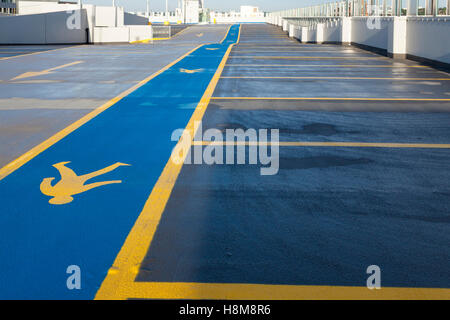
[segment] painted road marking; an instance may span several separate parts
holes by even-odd
[[[196,73],[198,73],[203,71],[205,70],[201,68],[199,69],[190,70],[188,69],[180,68],[180,72],[185,73],[191,74]]]
[[[378,290],[370,290],[366,287],[336,286],[316,286],[282,285],[248,284],[218,283],[197,283],[137,282],[132,286],[128,287],[121,291],[122,295],[132,298],[141,299],[206,299],[229,300],[435,300],[450,300],[450,289],[387,287],[383,287]]]
[[[331,100],[354,101],[450,101],[450,99],[442,98],[353,98],[331,97],[212,97],[211,100]]]
[[[11,81],[18,80],[22,79],[27,78],[33,77],[40,76],[52,73],[53,71],[79,64],[85,62],[83,61],[76,61],[74,62],[62,65],[48,69],[42,71],[34,72],[26,72],[12,79],[11,80]]]
[[[450,149],[450,144],[437,144],[415,143],[378,143],[356,142],[321,142],[299,141],[289,141],[271,142],[241,141],[204,141],[193,141],[192,145],[197,146],[201,145],[222,146],[239,146],[243,145],[248,146],[264,146],[277,145],[285,147],[361,147],[384,148],[416,148],[439,149]]]
[[[277,59],[284,60],[337,60],[341,59],[354,60],[384,60],[389,58],[383,57],[325,57],[303,56],[231,56],[230,59],[248,59],[271,60],[279,60]]]
[[[126,299],[134,296],[129,291],[140,285],[134,281],[139,271],[140,266],[149,248],[163,213],[183,164],[183,161],[177,164],[169,160],[154,187],[144,207],[115,260],[100,288],[96,295],[96,299]],[[189,133],[191,137],[195,137],[195,123],[201,120],[208,106],[234,44],[233,42],[228,48],[222,59],[214,75],[195,110],[185,129]],[[236,26],[230,26],[228,33],[231,35],[235,33]],[[191,144],[193,140],[187,141],[179,140],[177,147],[185,143]],[[240,39],[241,28],[239,27],[239,31],[236,42]],[[225,42],[226,38],[221,42]],[[182,157],[186,157],[185,153]]]
[[[254,76],[225,76],[220,79],[299,79],[299,80],[303,79],[307,80],[307,79],[342,80],[392,80],[415,81],[449,81],[450,78],[406,78],[398,77],[394,78],[390,77],[326,77],[320,76],[314,77],[302,76],[304,77],[298,76],[299,77],[294,76],[288,77]]]
[[[15,58],[23,57],[27,56],[34,55],[51,52],[55,51],[60,50],[82,46],[83,45],[78,45],[74,46],[70,46],[62,48],[59,48],[48,50],[34,52],[18,55],[7,57],[1,57],[0,60],[7,60]]]
[[[103,169],[87,174],[79,176],[71,169],[66,166],[70,161],[62,162],[52,165],[60,172],[60,181],[53,185],[52,182],[55,178],[54,177],[48,178],[44,178],[40,185],[40,189],[43,194],[52,197],[49,201],[50,204],[59,205],[67,204],[73,201],[73,195],[83,193],[92,189],[110,184],[115,184],[122,183],[122,180],[105,181],[88,184],[85,184],[87,181],[101,175],[111,172],[121,166],[129,166],[129,164],[119,163],[119,162]]]
[[[137,84],[121,93],[117,96],[91,112],[56,134],[30,150],[10,163],[0,169],[0,181],[13,172],[53,145],[103,112],[121,100],[128,95],[144,85],[154,78],[161,74],[186,57],[204,45],[200,45],[185,54],[155,73],[144,79]]]
[[[299,68],[308,67],[335,67],[368,68],[430,68],[432,67],[417,65],[412,65],[410,66],[406,65],[402,66],[390,65],[291,65],[275,64],[269,65],[271,64],[227,64],[227,67],[290,67],[288,68],[295,67],[301,67]]]
[[[111,102],[47,141],[37,152],[30,152],[19,161],[2,170],[3,178],[0,183],[0,193],[2,197],[0,221],[0,241],[5,250],[0,250],[0,283],[0,298],[19,299],[93,299],[97,291],[134,224],[169,158],[175,143],[169,139],[174,129],[184,127],[193,113],[191,106],[200,104],[200,111],[204,103],[201,99],[207,89],[208,95],[213,95],[209,85],[212,78],[218,80],[215,70],[219,65],[223,67],[222,58],[229,50],[230,38],[218,51],[207,51],[204,44],[198,47],[155,74],[152,82],[149,77]],[[91,181],[124,181],[120,184],[110,184],[77,194],[74,200],[64,205],[49,204],[49,199],[43,195],[39,187],[44,177],[55,177],[55,170],[51,165],[66,160],[72,161],[70,165],[77,177],[114,163],[126,163],[132,166],[121,166]],[[82,291],[68,290],[66,286],[67,275],[65,271],[68,265],[79,265],[84,274]],[[205,72],[190,74],[178,72],[180,68],[190,69],[205,68]],[[56,194],[59,202],[67,202],[71,196],[65,189],[62,194]],[[45,192],[54,198],[55,194],[44,188]],[[76,191],[80,188],[81,182],[77,180]],[[29,272],[31,263],[33,272]]]

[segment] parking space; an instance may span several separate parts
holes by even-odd
[[[9,59],[13,57],[27,55],[37,54],[43,52],[69,47],[71,46],[66,45],[8,45],[0,45],[0,61]]]
[[[449,281],[448,262],[450,258],[449,242],[450,182],[447,172],[450,160],[450,78],[446,74],[410,61],[394,60],[352,47],[294,44],[275,27],[260,25],[243,25],[239,44],[233,48],[202,122],[202,130],[216,129],[224,135],[227,129],[241,130],[279,129],[279,171],[274,175],[261,176],[261,165],[227,163],[184,165],[174,187],[137,277],[142,292],[135,297],[203,298],[285,298],[424,298],[448,296]],[[378,264],[382,271],[382,286],[387,288],[376,293],[366,289],[367,267]],[[220,154],[226,157],[228,147],[220,146]],[[209,143],[203,140],[203,153]]]
[[[287,37],[279,28],[263,24],[192,26],[172,39],[151,44],[80,46],[7,60],[0,79],[0,144],[0,165],[28,146],[45,141],[0,170],[0,192],[3,196],[0,238],[6,249],[0,252],[1,296],[10,298],[109,299],[404,299],[450,298],[450,169],[450,78],[447,74],[411,61],[395,60],[349,46],[301,44]],[[65,269],[70,265],[79,265],[83,273],[83,291],[67,290]],[[368,266],[380,267],[382,290],[369,290],[366,286]],[[242,133],[244,140],[226,139],[229,131]]]

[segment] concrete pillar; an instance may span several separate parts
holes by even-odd
[[[293,24],[289,24],[289,31],[288,36],[292,38],[294,37],[295,27],[295,25]]]
[[[418,0],[408,0],[407,12],[407,16],[417,16],[418,4]]]
[[[406,39],[407,31],[407,17],[394,17],[393,23],[389,25],[388,34],[388,55],[394,58],[406,58],[406,47],[407,41],[406,43],[407,37]]]
[[[352,18],[350,17],[344,17],[342,21],[342,27],[341,40],[342,44],[351,44],[352,24]]]
[[[319,43],[323,43],[324,41],[324,24],[322,23],[318,23],[316,26],[316,42]]]
[[[301,42],[304,43],[308,42],[308,31],[309,33],[308,27],[302,27],[301,34]]]

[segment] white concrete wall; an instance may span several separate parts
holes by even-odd
[[[128,43],[130,38],[130,34],[129,27],[124,26],[120,27],[94,27],[94,43]]]
[[[381,49],[388,50],[388,45],[389,29],[392,28],[393,19],[389,17],[387,18],[379,17],[379,25],[373,25],[372,22],[371,17],[352,17],[351,38],[351,42]]]
[[[341,42],[342,40],[342,20],[338,19],[339,20],[334,20],[326,22],[323,27],[323,42]]]
[[[86,43],[86,29],[88,25],[86,10],[79,11],[80,21],[79,29],[69,29],[67,24],[68,18],[74,13],[60,12],[53,12],[45,14],[22,15],[16,16],[4,16],[0,17],[0,30],[8,30],[0,33],[0,44],[57,44],[80,43]]]
[[[302,30],[300,39],[302,43],[306,43],[315,42],[317,41],[317,26],[311,26],[309,27],[302,27]]]
[[[149,19],[146,17],[140,16],[138,15],[125,12],[124,15],[124,25],[148,25]]]
[[[153,37],[152,27],[147,25],[148,26],[135,25],[133,26],[128,26],[129,28],[129,42],[139,41],[142,40],[152,39]]]
[[[446,63],[450,63],[450,17],[444,18],[442,17],[438,18],[426,17],[428,18],[411,17],[407,17],[407,29],[406,52],[411,55],[421,57]]]
[[[124,26],[124,9],[121,7],[113,7],[99,6],[95,6],[95,27],[120,27]]]
[[[26,1],[22,0],[17,3],[18,14],[21,15],[38,14],[42,13],[55,12],[80,9],[80,6],[77,4],[60,4],[53,2]]]
[[[368,46],[384,50],[390,55],[404,57],[409,55],[439,62],[450,64],[450,17],[446,16],[440,17],[357,17],[331,18],[326,22],[307,27],[302,27],[300,32],[295,30],[291,21],[288,27],[286,19],[270,18],[271,23],[289,30],[289,35],[299,39],[303,42],[335,42],[350,43]],[[311,21],[306,19],[302,22]]]
[[[152,39],[153,37],[152,27],[150,26],[135,25],[135,26],[109,27],[94,27],[94,43],[98,44],[105,43],[127,43],[136,41]]]

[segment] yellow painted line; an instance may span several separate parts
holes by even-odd
[[[140,284],[134,282],[135,278],[139,271],[140,266],[144,258],[153,238],[164,210],[183,164],[184,158],[179,165],[169,159],[163,171],[155,185],[136,222],[132,229],[96,295],[95,299],[124,299],[132,297],[129,291]],[[201,121],[225,66],[227,60],[234,45],[230,45],[200,101],[185,129],[193,139],[196,129],[195,123]],[[186,142],[180,140],[176,147],[183,147]],[[192,140],[187,142],[191,144]],[[185,153],[182,157],[186,157]]]
[[[16,58],[28,56],[40,54],[45,53],[52,52],[65,49],[79,47],[84,45],[74,45],[76,46],[71,46],[60,48],[53,49],[49,50],[35,52],[19,55],[8,57],[4,57],[0,58],[0,62],[2,60],[6,60]]]
[[[294,65],[272,64],[227,64],[227,68],[228,66],[251,67],[305,67],[340,67],[363,68],[429,68],[431,67],[418,65],[406,66],[384,65]]]
[[[450,149],[450,144],[435,144],[413,143],[378,143],[356,142],[317,142],[291,141],[269,142],[261,142],[241,141],[243,142],[231,141],[193,141],[194,146],[204,145],[219,146],[258,146],[263,146],[278,145],[282,147],[357,147],[380,148],[414,148],[437,149]]]
[[[169,37],[167,38],[154,38],[139,40],[130,42],[130,44],[137,44],[142,43],[146,44],[150,42],[151,41],[155,41],[168,40],[172,39]]]
[[[282,50],[273,51],[267,50],[236,50],[233,52],[240,53],[291,53],[328,53],[349,54],[358,54],[362,52],[357,52],[349,50],[350,51],[334,50],[290,50],[292,51]],[[376,55],[378,54],[367,52],[367,54]]]
[[[356,101],[450,101],[450,99],[435,98],[353,98],[331,97],[212,97],[211,100],[333,100]]]
[[[181,60],[202,46],[200,45],[169,64],[157,72],[146,78],[130,88],[121,93],[117,96],[91,112],[67,127],[33,148],[21,156],[0,169],[0,180],[4,179],[7,176],[41,153],[80,127],[101,113],[106,110],[125,97],[168,69]]]
[[[228,300],[450,300],[450,289],[430,288],[413,288],[386,287],[371,290],[365,287],[337,286],[313,286],[291,285],[248,284],[214,283],[192,283],[158,282],[137,282],[132,286],[127,288],[119,293],[123,296],[140,299],[199,299]]]
[[[186,31],[192,27],[189,26],[185,28],[179,32],[175,34],[172,38],[172,39],[180,35],[181,34],[182,34]]]
[[[225,40],[232,26],[233,25],[230,25],[227,30],[224,37],[223,38],[220,42],[221,43],[223,43]]]
[[[344,80],[392,80],[415,81],[449,81],[450,78],[403,78],[399,77],[395,78],[389,77],[294,77],[296,76],[290,77],[278,77],[274,76],[270,77],[270,76],[266,77],[262,76],[225,76],[221,79],[321,79]]]
[[[76,62],[69,63],[55,67],[40,71],[36,72],[26,72],[15,77],[16,78],[11,79],[11,81],[27,78],[39,76],[48,74],[53,72],[53,71],[68,67],[79,64],[85,62],[83,61],[74,61]]]
[[[21,54],[34,53],[33,51],[29,52],[31,51],[26,51],[14,52],[4,51],[0,51],[0,54]]]
[[[352,60],[372,60],[389,59],[385,57],[320,57],[314,56],[316,57],[306,56],[232,56],[229,58],[236,59],[261,59],[261,60],[265,59],[269,60],[271,59],[298,60],[308,60],[312,59],[335,60],[343,59]]]

